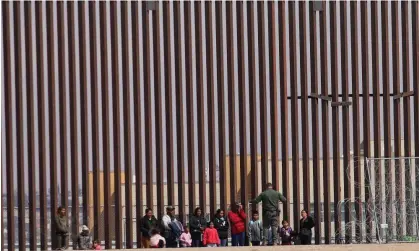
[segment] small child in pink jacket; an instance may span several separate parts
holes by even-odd
[[[98,240],[96,240],[93,242],[92,249],[95,250],[102,250],[100,243]]]
[[[189,229],[189,228],[187,225],[184,229],[184,231],[181,235],[179,239],[180,239],[181,246],[184,247],[191,247],[192,243],[192,240],[191,235]]]

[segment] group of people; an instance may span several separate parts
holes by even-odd
[[[149,207],[145,212],[145,216],[139,221],[142,237],[141,242],[142,248],[161,248],[166,247],[170,248],[183,247],[207,247],[228,246],[229,230],[231,233],[231,242],[232,246],[245,246],[247,229],[249,244],[253,246],[268,245],[268,236],[271,235],[271,245],[277,245],[280,236],[282,245],[290,245],[299,243],[305,245],[311,244],[312,234],[312,229],[315,225],[314,219],[310,216],[306,210],[302,210],[299,231],[294,231],[286,220],[282,220],[282,227],[278,228],[278,218],[280,217],[279,202],[286,202],[286,198],[280,193],[274,190],[272,184],[268,183],[265,191],[260,194],[257,198],[251,201],[255,206],[262,201],[263,213],[262,211],[263,221],[259,220],[259,211],[252,211],[252,217],[246,228],[247,215],[242,204],[238,202],[232,206],[232,210],[226,215],[223,209],[218,209],[214,217],[208,223],[201,208],[197,207],[190,219],[188,225],[184,226],[175,216],[175,208],[171,206],[166,207],[166,213],[160,221],[153,215],[153,211]],[[68,222],[65,215],[65,208],[59,208],[55,222],[57,226],[56,231],[57,240],[59,247],[65,247],[66,239],[69,234],[68,227]],[[87,226],[83,226],[77,242],[78,248],[82,250],[95,249],[100,249],[100,245],[98,241],[93,242],[90,236],[89,230]]]

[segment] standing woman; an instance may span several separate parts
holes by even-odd
[[[192,239],[192,246],[195,247],[202,247],[202,235],[206,227],[207,223],[205,218],[200,207],[197,207],[194,212],[194,215],[191,217],[189,225],[190,227]]]
[[[224,214],[224,210],[220,209],[218,209],[215,216],[214,223],[216,229],[217,229],[220,240],[220,246],[222,247],[226,247],[228,242],[228,236],[229,224]]]
[[[244,211],[242,204],[239,201],[228,214],[228,218],[231,224],[232,246],[244,246],[245,242],[246,222],[246,214]]]
[[[312,236],[312,229],[315,225],[314,219],[312,217],[308,215],[307,211],[303,209],[301,212],[300,229],[299,235],[301,242],[302,245],[309,245],[311,244]]]

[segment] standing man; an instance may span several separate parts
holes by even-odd
[[[274,190],[271,182],[266,185],[266,190],[260,194],[257,198],[252,201],[252,203],[257,204],[262,202],[263,216],[263,226],[264,230],[263,245],[266,245],[268,234],[269,236],[269,228],[271,228],[273,245],[277,245],[278,239],[278,234],[277,230],[278,226],[278,218],[280,214],[279,201],[286,202],[286,199],[281,193]]]
[[[68,219],[66,213],[66,209],[63,207],[58,207],[57,212],[57,214],[54,219],[56,228],[56,234],[55,232],[56,238],[57,250],[63,250],[67,249],[67,241],[69,234],[69,226]]]
[[[167,214],[162,217],[162,230],[163,236],[166,240],[166,247],[171,248],[177,248],[178,246],[178,239],[183,230],[182,224],[175,218],[175,207],[171,206],[167,206],[169,207],[166,207],[166,213]]]

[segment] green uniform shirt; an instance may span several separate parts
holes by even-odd
[[[278,205],[279,201],[284,202],[282,203],[286,202],[286,198],[279,192],[276,191],[272,189],[268,189],[263,192],[255,199],[251,202],[256,204],[262,202],[263,211],[275,211],[279,210]]]

